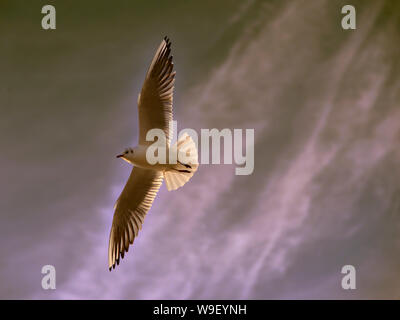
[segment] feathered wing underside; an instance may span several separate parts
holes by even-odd
[[[134,167],[131,172],[130,176],[121,194],[116,203],[114,215],[110,234],[108,255],[109,257],[109,269],[114,268],[116,264],[119,264],[120,258],[124,257],[125,252],[128,252],[129,245],[133,244],[134,240],[142,226],[145,216],[152,204],[162,183],[163,179],[162,173],[155,171]]]
[[[173,64],[171,52],[171,43],[168,38],[164,38],[159,47],[152,61],[148,71],[140,94],[138,100],[139,126],[139,144],[144,145],[154,143],[146,141],[146,135],[149,130],[157,128],[163,130],[167,140],[168,146],[170,141],[171,131],[170,124],[173,118],[173,113],[172,109],[174,82],[175,72],[173,72]]]

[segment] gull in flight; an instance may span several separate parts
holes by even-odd
[[[171,50],[171,43],[166,36],[158,48],[146,75],[141,92],[138,97],[139,143],[136,147],[127,149],[116,158],[121,158],[134,166],[127,182],[114,207],[114,214],[110,233],[108,254],[109,270],[115,267],[133,242],[142,226],[146,214],[150,209],[164,178],[168,191],[174,190],[184,185],[193,175],[198,167],[198,158],[196,146],[190,136],[186,134],[182,135],[174,146],[170,147],[170,136],[172,132],[172,119],[173,115],[172,106],[175,73],[173,69]],[[147,153],[148,149],[154,142],[147,141],[146,136],[151,129],[159,129],[164,133],[166,154],[168,159],[164,164],[159,162],[152,164],[148,161]],[[170,150],[177,155],[175,160],[170,161]],[[187,161],[180,161],[182,153]]]

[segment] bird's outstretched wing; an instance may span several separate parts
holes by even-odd
[[[168,145],[170,141],[170,124],[173,118],[173,112],[172,107],[175,71],[173,73],[173,65],[171,51],[171,43],[166,36],[161,43],[152,61],[148,71],[140,94],[138,100],[139,126],[139,144],[143,145],[152,144],[153,142],[146,141],[146,135],[149,130],[156,128],[163,130],[166,136]]]
[[[134,167],[122,192],[116,203],[114,215],[110,234],[108,255],[109,257],[109,269],[114,268],[117,263],[119,265],[120,257],[124,257],[125,252],[127,252],[130,244],[132,244],[142,226],[146,213],[151,207],[153,201],[162,183],[163,177],[161,172]]]

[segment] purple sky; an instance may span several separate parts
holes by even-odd
[[[94,12],[89,2],[57,5],[57,30],[51,33],[40,29],[40,0],[27,6],[22,2],[6,1],[0,14],[0,58],[4,62],[0,89],[2,169],[0,298],[49,299],[170,299],[365,298],[400,298],[399,270],[400,136],[399,4],[394,1],[352,1],[357,9],[357,31],[343,31],[340,25],[342,1],[314,0],[274,2],[253,0],[239,4],[233,1],[192,4],[173,0],[161,7],[146,5],[136,7],[124,1],[112,8],[107,1],[99,1]],[[110,273],[107,267],[107,249],[114,204],[130,172],[129,164],[114,158],[118,152],[136,143],[137,129],[136,98],[153,53],[165,33],[171,38],[177,74],[174,109],[179,128],[255,128],[255,170],[251,176],[235,176],[234,165],[203,165],[184,188],[169,193],[163,185],[132,248],[117,269]],[[357,290],[347,292],[341,288],[341,267],[348,263],[357,269]],[[57,290],[44,291],[41,287],[41,266],[53,264],[57,272]]]

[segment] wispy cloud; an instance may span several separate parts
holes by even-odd
[[[104,299],[265,298],[336,298],[396,297],[400,294],[395,274],[400,262],[396,257],[400,244],[395,238],[400,226],[396,219],[399,208],[399,169],[400,113],[398,108],[400,80],[398,70],[394,73],[393,34],[376,25],[384,5],[373,1],[359,6],[356,32],[344,32],[332,11],[337,10],[340,19],[340,7],[330,1],[287,1],[279,4],[250,1],[233,13],[228,29],[239,21],[246,22],[225,53],[224,59],[210,69],[185,92],[179,92],[177,114],[179,128],[255,128],[255,172],[250,176],[234,176],[234,165],[203,165],[184,188],[170,193],[163,187],[146,219],[141,233],[118,269],[110,273],[107,269],[107,247],[112,208],[129,170],[115,167],[99,180],[88,185],[84,193],[72,193],[51,208],[51,212],[78,212],[80,217],[67,220],[53,232],[45,233],[34,248],[26,246],[22,256],[12,255],[10,259],[19,265],[25,261],[44,261],[53,256],[59,275],[57,289],[50,294],[41,290],[29,290],[29,297],[65,299],[98,298]],[[358,288],[356,292],[345,292],[340,288],[341,266],[352,263],[357,269]],[[107,145],[107,153],[115,144],[115,135],[100,130],[95,144]],[[135,101],[129,93],[129,98],[121,97],[121,113],[131,109],[130,100]],[[121,116],[118,130],[131,124]],[[110,163],[100,163],[99,171]]]

